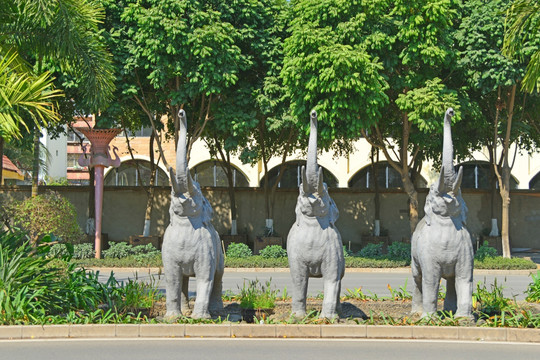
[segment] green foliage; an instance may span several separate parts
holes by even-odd
[[[487,241],[484,241],[484,242],[478,249],[474,257],[475,259],[476,260],[483,261],[487,258],[494,258],[497,256],[497,252],[496,248],[492,247],[490,247]]]
[[[477,283],[477,290],[472,294],[473,304],[473,308],[477,310],[487,317],[499,314],[503,311],[510,310],[512,305],[512,301],[504,297],[503,292],[503,286],[498,286],[496,278],[494,282],[491,286],[491,290],[487,289],[486,285],[481,282]]]
[[[348,257],[353,256],[353,252],[350,250],[344,245],[343,247],[344,257]]]
[[[72,256],[74,250],[66,245],[69,245],[67,244],[55,244],[51,246],[47,256],[49,257],[56,258],[64,258],[68,257],[68,258]]]
[[[240,307],[246,309],[270,309],[275,307],[275,302],[279,292],[278,290],[272,289],[271,282],[271,277],[264,285],[257,279],[246,282],[245,279],[237,299],[240,301]]]
[[[410,265],[410,258],[408,261],[402,260],[392,260],[384,258],[370,258],[358,257],[349,257],[345,258],[346,267],[351,268],[389,268],[404,267]]]
[[[65,198],[56,192],[48,192],[48,193],[29,198],[13,206],[13,212],[14,224],[28,232],[33,241],[36,241],[47,234],[53,234],[58,238],[65,242],[76,243],[82,237],[82,232],[77,222],[77,215],[74,206]]]
[[[392,244],[388,246],[387,253],[387,257],[392,260],[399,260],[410,261],[411,259],[411,244],[407,243],[399,242],[393,242]]]
[[[532,278],[532,283],[529,284],[525,292],[526,296],[526,300],[530,302],[540,302],[540,272],[539,270],[536,274],[532,273],[530,274]]]
[[[228,247],[226,253],[227,257],[234,258],[247,258],[253,255],[252,251],[251,250],[248,245],[241,243],[231,243]]]
[[[73,258],[76,259],[87,259],[94,258],[95,254],[94,250],[93,249],[93,245],[90,243],[85,243],[81,244],[78,244],[74,245]]]
[[[261,257],[266,259],[271,258],[280,258],[287,257],[287,251],[284,249],[279,245],[269,245],[260,251],[260,255]]]
[[[150,258],[157,256],[161,254],[152,244],[133,246],[128,244],[125,242],[119,242],[115,243],[110,243],[109,249],[103,251],[104,258],[114,258],[119,259],[126,258],[130,256],[134,256],[137,261],[141,261],[145,259]]]
[[[44,242],[33,245],[23,234],[3,233],[0,236],[0,310],[0,324],[14,324],[29,323],[38,324],[51,323],[128,322],[134,317],[141,320],[133,311],[151,306],[159,297],[155,283],[143,284],[130,280],[124,285],[120,283],[111,275],[106,283],[99,282],[99,274],[76,268],[76,263],[67,264],[63,260],[47,256],[51,249]],[[42,241],[51,241],[46,235]]]
[[[474,263],[474,269],[487,269],[510,270],[519,270],[536,269],[536,264],[529,259],[515,258],[505,258],[498,256],[493,258],[487,257],[483,261],[475,260]]]
[[[365,258],[369,258],[374,259],[379,258],[383,255],[382,252],[383,244],[381,243],[373,244],[375,243],[369,243],[358,252],[357,256]]]

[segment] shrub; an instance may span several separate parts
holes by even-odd
[[[482,261],[487,258],[493,258],[497,257],[497,250],[493,247],[489,246],[487,241],[485,241],[478,249],[475,255],[475,259],[478,260]]]
[[[252,251],[251,250],[248,246],[248,245],[241,243],[231,243],[228,247],[226,253],[227,257],[236,258],[247,258],[253,255]]]
[[[411,256],[411,244],[400,242],[393,242],[392,244],[388,246],[388,250],[387,257],[392,260],[409,260],[410,262]]]
[[[125,242],[120,242],[116,243],[112,243],[108,244],[110,245],[109,249],[103,251],[103,254],[104,258],[115,258],[117,259],[124,258],[128,256],[133,254],[133,246],[129,245]]]
[[[504,258],[499,256],[497,257],[487,257],[482,261],[475,259],[474,264],[474,269],[487,269],[510,270],[517,270],[536,269],[537,267],[535,263],[528,259],[518,258]]]
[[[263,258],[260,256],[252,256],[245,258],[236,258],[228,256],[225,260],[225,266],[231,268],[288,268],[288,257],[276,258]]]
[[[271,277],[264,285],[257,279],[249,281],[246,287],[246,281],[244,281],[243,288],[241,288],[238,297],[240,303],[240,307],[246,309],[270,309],[275,307],[275,301],[278,294],[278,290],[272,290],[271,283]]]
[[[539,270],[536,274],[532,273],[530,274],[532,278],[533,282],[528,285],[528,287],[525,292],[526,294],[526,300],[530,302],[540,302],[540,272]]]
[[[74,245],[74,249],[73,258],[76,259],[88,259],[93,258],[95,257],[95,253],[93,249],[93,245],[90,243],[82,243],[84,244],[80,244]]]
[[[64,241],[72,243],[78,242],[82,236],[82,232],[77,222],[77,216],[74,206],[65,198],[56,192],[48,192],[48,193],[29,198],[19,203],[13,204],[13,217],[14,225],[18,226],[29,233],[31,239],[34,243],[47,234],[52,234]]]
[[[350,249],[349,251],[345,245],[343,247],[344,257],[348,257],[353,256],[353,253]]]
[[[62,258],[71,257],[72,255],[69,248],[68,248],[67,244],[62,244],[58,243],[51,246],[47,256],[53,258]]]
[[[368,244],[358,252],[358,256],[360,257],[369,258],[378,258],[382,256],[382,249],[383,245],[381,243],[377,244],[369,243],[371,244]]]
[[[279,245],[269,245],[260,251],[260,256],[267,259],[268,258],[278,258],[287,257],[287,251],[284,249]]]

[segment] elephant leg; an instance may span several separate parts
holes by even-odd
[[[472,289],[473,291],[472,275],[465,278],[461,277],[457,277],[455,282],[457,297],[457,306],[456,317],[472,317]]]
[[[293,265],[291,261],[290,270],[292,281],[293,286],[292,299],[292,314],[298,317],[302,317],[306,315],[306,302],[308,283],[309,275],[307,266],[299,265]]]
[[[455,277],[448,277],[446,283],[446,294],[444,302],[444,310],[455,314],[457,309],[457,301],[455,283]]]
[[[181,308],[186,310],[190,309],[189,302],[189,293],[188,289],[189,285],[189,276],[183,276],[182,278],[181,291]]]
[[[423,272],[422,277],[422,304],[423,310],[422,317],[429,316],[436,313],[437,309],[437,304],[439,287],[439,283],[441,278],[440,272],[434,269],[431,271],[427,270]]]
[[[223,269],[218,269],[215,273],[210,297],[209,310],[211,312],[217,312],[223,310],[222,291],[222,283],[223,273],[224,273]]]
[[[411,314],[419,314],[423,313],[423,307],[422,284],[422,275],[414,261],[411,263],[411,267],[413,279],[413,284],[412,305],[412,309]]]
[[[338,282],[338,287],[336,299],[336,311],[338,315],[342,313],[342,308],[340,299],[341,291],[341,278]]]
[[[209,276],[199,276],[198,273],[196,277],[197,291],[196,298],[194,308],[192,314],[192,318],[199,319],[207,319],[211,318],[209,311],[209,306],[210,296],[212,289],[213,283],[213,279]]]
[[[340,281],[334,278],[324,279],[324,296],[322,309],[321,313],[319,317],[322,318],[333,319],[338,317],[337,311],[338,297],[339,297]]]
[[[173,262],[168,262],[164,264],[165,271],[166,285],[166,310],[165,318],[174,318],[182,315],[182,311],[181,300],[182,294],[183,278],[180,267]]]

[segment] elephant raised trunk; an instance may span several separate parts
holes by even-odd
[[[302,167],[302,179],[303,189],[306,194],[315,193],[322,195],[323,191],[323,179],[322,168],[319,168],[317,162],[317,114],[315,110],[312,110],[310,118],[310,134],[308,146],[308,150],[306,168]]]
[[[193,195],[195,191],[192,178],[187,165],[187,120],[185,112],[182,108],[178,114],[180,125],[176,156],[176,173],[175,175],[171,167],[169,170],[171,175],[171,181],[174,192],[176,195],[187,193]]]
[[[438,189],[439,193],[450,192],[456,193],[459,189],[463,174],[461,167],[456,175],[453,163],[454,156],[451,129],[451,120],[454,115],[454,111],[452,108],[448,108],[445,114],[444,121],[443,143],[442,162],[441,172],[439,178]]]

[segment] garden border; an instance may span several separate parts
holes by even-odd
[[[540,329],[460,327],[416,326],[362,325],[328,324],[324,325],[270,324],[258,325],[240,324],[91,324],[87,325],[16,325],[0,326],[0,340],[69,338],[188,338],[193,337],[216,338],[324,338],[389,339],[479,341],[523,342],[531,342],[540,343]]]

